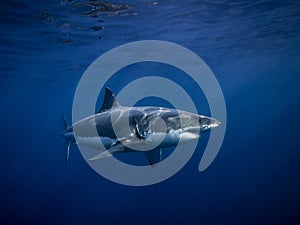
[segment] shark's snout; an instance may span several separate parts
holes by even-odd
[[[220,125],[220,121],[214,118],[202,116],[199,117],[200,131],[202,132],[210,130],[212,128],[218,127]]]

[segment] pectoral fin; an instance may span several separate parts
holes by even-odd
[[[99,154],[93,157],[88,159],[88,160],[92,161],[97,160],[104,158],[110,157],[113,155],[107,150],[103,152],[102,152]]]
[[[149,151],[146,151],[144,152],[150,165],[153,165],[159,163],[162,159],[162,154],[161,149],[157,148]]]
[[[126,147],[120,143],[117,144],[112,146],[112,147],[105,151],[89,159],[90,160],[92,161],[104,158],[110,157],[115,153],[121,152],[125,150]]]

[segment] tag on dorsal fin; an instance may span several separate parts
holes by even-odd
[[[100,110],[97,112],[100,113],[110,109],[114,107],[117,107],[121,105],[119,103],[115,96],[110,89],[106,87],[105,92],[105,94],[102,106]]]

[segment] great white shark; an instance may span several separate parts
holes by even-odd
[[[63,118],[65,129],[62,135],[66,141],[66,147],[67,151],[66,160],[69,160],[70,143],[72,142],[94,149],[99,149],[101,152],[88,160],[96,160],[112,156],[113,154],[127,152],[143,152],[146,156],[149,164],[153,165],[162,161],[162,148],[174,146],[190,142],[200,138],[200,133],[208,131],[212,128],[219,126],[220,122],[216,119],[209,117],[171,108],[157,107],[126,107],[121,105],[109,88],[106,87],[104,99],[101,109],[96,114],[85,118],[69,126],[64,116]]]

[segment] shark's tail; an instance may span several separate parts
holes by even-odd
[[[69,141],[66,137],[65,140],[66,156],[66,160],[67,164],[69,162],[70,148],[70,139]],[[69,125],[67,120],[65,116],[65,115],[62,114],[61,117],[62,117],[62,121],[64,126],[64,131],[69,128]]]

